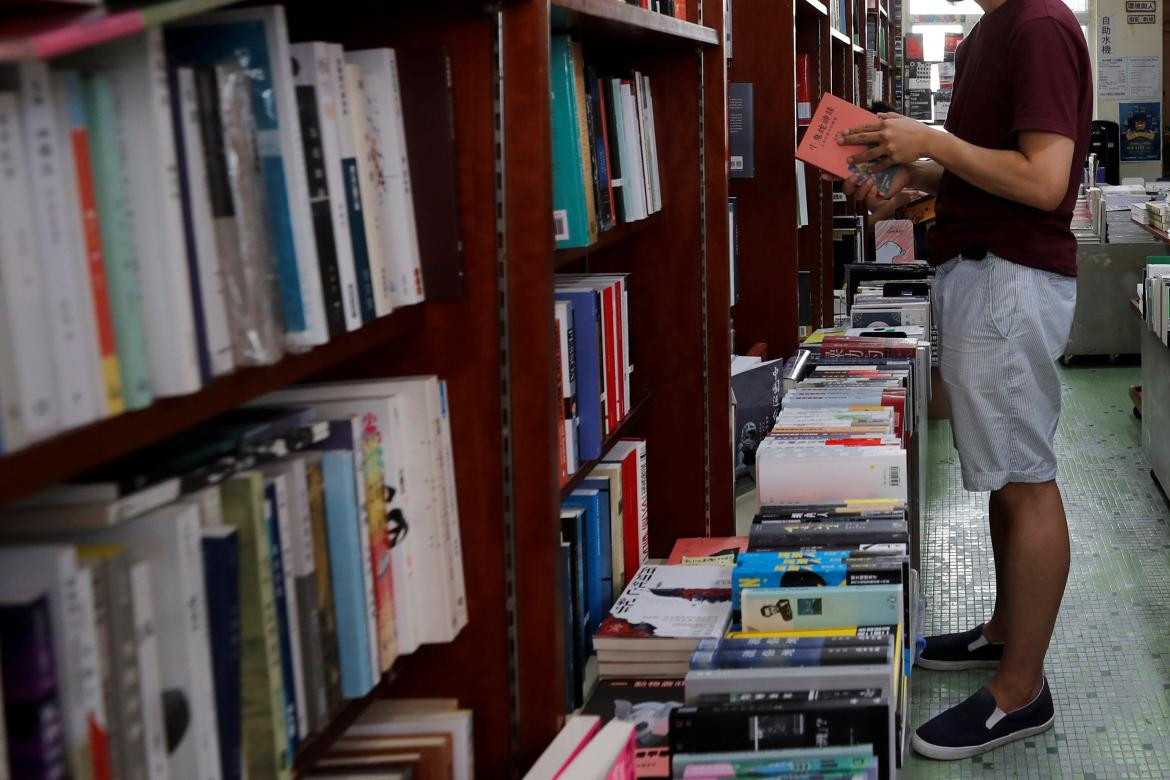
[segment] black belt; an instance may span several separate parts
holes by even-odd
[[[973,244],[962,249],[960,254],[963,259],[972,260],[982,260],[986,258],[988,254],[987,250],[983,245]]]

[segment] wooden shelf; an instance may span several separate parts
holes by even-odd
[[[68,431],[0,458],[0,504],[28,495],[38,489],[67,479],[111,460],[160,441],[172,435],[274,390],[284,387],[421,328],[424,321],[424,304],[403,308],[305,353],[289,355],[273,366],[241,369],[230,375],[215,380],[197,393],[180,397],[160,399],[145,409],[129,412]]]
[[[653,395],[652,393],[647,393],[631,407],[630,411],[613,432],[602,442],[601,459],[583,462],[578,469],[561,488],[561,497],[562,501],[572,493],[588,475],[596,465],[601,462],[612,447],[622,438],[627,436],[633,424],[649,405]]]
[[[1153,226],[1138,222],[1131,219],[1134,223],[1139,225],[1148,232],[1165,242],[1170,243],[1170,233],[1161,230]]]
[[[852,41],[846,34],[835,28],[831,28],[830,33],[833,40],[848,47],[853,46]]]
[[[818,0],[798,0],[796,4],[796,11],[797,15],[809,13],[828,17],[828,7],[823,3]]]
[[[384,697],[397,676],[402,659],[397,659],[394,664],[382,677],[370,692],[360,699],[343,700],[330,714],[325,727],[301,739],[299,743],[294,757],[293,772],[294,777],[299,777],[314,766],[325,754],[333,744],[374,700]]]
[[[628,223],[620,224],[601,234],[595,243],[585,247],[579,247],[556,250],[554,254],[554,269],[560,269],[582,258],[594,253],[599,252],[619,244],[657,224],[661,219],[662,211],[653,214],[644,219]]]
[[[613,0],[552,0],[550,10],[550,21],[553,30],[593,34],[610,38],[652,40],[662,42],[697,43],[715,46],[720,43],[719,35],[714,29]]]

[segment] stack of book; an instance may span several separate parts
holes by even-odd
[[[243,366],[272,364],[287,351],[305,351],[410,304],[460,293],[462,284],[451,103],[430,96],[449,93],[446,56],[443,51],[344,50],[324,42],[290,44],[283,6],[260,6],[196,16],[165,28],[157,27],[56,60],[22,60],[0,91],[0,156],[7,162],[0,186],[0,393],[4,398],[0,450],[12,451],[64,430],[151,404],[156,398],[188,394]],[[410,171],[436,179],[418,187]]]
[[[472,746],[472,711],[458,707],[455,699],[377,699],[370,704],[312,767],[300,775],[307,780],[348,776],[375,777],[387,780],[416,780],[421,777],[446,780],[472,780],[474,773]]]
[[[595,715],[574,715],[568,719],[565,726],[525,776],[523,780],[593,780],[600,777],[609,780],[633,780],[637,777],[635,759],[635,724],[615,719],[601,726],[601,719]]]
[[[628,580],[639,572],[649,555],[649,502],[647,488],[647,446],[644,439],[624,439],[617,442],[561,504],[561,592],[566,598],[564,609],[566,632],[564,663],[567,701],[578,707],[584,702],[587,690],[596,678],[596,664],[592,658],[593,636],[602,624],[602,620],[626,588]]]
[[[566,483],[586,462],[601,459],[604,441],[612,435],[634,407],[631,383],[633,369],[630,350],[629,274],[557,274],[555,286],[555,319],[560,366],[558,380],[564,400],[562,424],[558,433],[560,484]]]
[[[1133,215],[1135,211],[1145,211],[1145,204],[1155,197],[1147,192],[1145,185],[1138,184],[1130,185],[1103,185],[1099,187],[1101,196],[1099,208],[1105,212],[1105,238],[1108,243],[1158,243],[1157,238],[1134,222]],[[1148,224],[1148,221],[1139,224]]]
[[[663,208],[653,104],[649,77],[638,71],[601,71],[585,63],[581,44],[566,35],[552,35],[550,49],[550,72],[552,139],[553,218],[557,249],[592,245],[600,234],[619,224],[641,220]]]
[[[250,777],[288,777],[299,744],[329,723],[341,701],[368,695],[399,657],[427,643],[450,642],[468,622],[446,384],[430,376],[289,388],[156,446],[3,508],[0,552],[0,652],[9,739],[18,776],[130,777],[143,768],[153,777],[239,777],[242,764]],[[8,684],[23,678],[37,681],[33,687]]]

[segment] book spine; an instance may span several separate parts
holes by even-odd
[[[242,746],[240,740],[240,691],[241,631],[239,606],[240,602],[239,531],[231,535],[204,535],[202,539],[204,575],[208,607],[208,619],[220,754],[220,772],[224,780],[238,780],[243,762]]]
[[[581,83],[584,88],[584,103],[587,131],[586,138],[588,145],[589,174],[593,190],[593,200],[598,232],[603,232],[611,227],[609,219],[608,188],[605,183],[606,179],[600,126],[601,120],[593,92],[593,86],[596,82],[593,73],[592,66],[586,69]]]
[[[564,408],[563,412],[569,471],[575,474],[580,465],[579,444],[579,423],[577,405],[575,311],[571,303],[565,302],[563,323],[564,329],[562,336],[562,366],[564,374]]]
[[[109,603],[112,608],[109,615],[110,645],[116,671],[115,677],[120,709],[117,718],[119,732],[114,732],[122,744],[120,769],[115,768],[115,777],[125,777],[131,780],[146,778],[148,764],[141,684],[137,660],[138,644],[135,629],[129,553],[122,552],[108,558],[107,574]]]
[[[368,505],[365,478],[365,456],[362,448],[360,426],[354,432],[354,448],[349,451],[352,462],[353,490],[357,511],[357,523],[359,546],[358,566],[362,576],[365,609],[367,648],[367,659],[370,666],[369,673],[370,679],[377,681],[381,674],[377,610],[373,576],[373,560],[370,547]]]
[[[692,657],[690,664],[692,669],[739,669],[820,666],[889,663],[891,659],[891,647],[887,644],[879,646],[820,648],[785,648],[757,650],[753,649],[743,650],[727,649],[710,652],[698,651]]]
[[[606,390],[606,435],[613,434],[622,417],[622,381],[621,372],[618,366],[618,346],[616,328],[617,315],[616,310],[615,288],[611,285],[602,290],[602,333],[604,376],[604,382]]]
[[[619,279],[615,288],[615,296],[616,330],[618,385],[621,392],[621,404],[620,409],[623,418],[630,413],[632,407],[630,383],[632,371],[629,348],[628,275]]]
[[[94,604],[93,581],[89,570],[77,569],[72,577],[75,587],[66,591],[65,617],[69,624],[67,640],[75,674],[66,684],[76,685],[85,715],[85,728],[88,752],[82,761],[88,760],[88,768],[83,770],[84,775],[95,780],[111,780],[110,751],[110,736],[102,689]]]
[[[18,99],[14,93],[4,92],[0,96],[0,157],[6,163],[0,167],[0,285],[4,306],[0,313],[4,332],[0,338],[0,381],[5,396],[3,420],[5,449],[15,449],[53,432],[60,423],[58,395],[55,385],[52,344],[48,334],[49,324],[44,305],[46,292],[28,200],[29,178],[25,163],[25,145]]]
[[[648,214],[645,171],[643,165],[643,148],[640,135],[640,127],[637,106],[631,82],[623,79],[620,84],[625,143],[624,148],[629,158],[623,160],[623,169],[626,197],[633,200],[633,219],[644,219]]]
[[[581,126],[578,118],[572,49],[568,36],[556,35],[551,40],[550,51],[551,127],[552,136],[553,214],[556,248],[587,246],[594,240],[596,230],[595,221],[591,229],[589,218],[591,196],[587,197],[586,183],[583,177]]]
[[[650,138],[651,124],[646,97],[646,89],[647,83],[643,75],[638,71],[634,71],[632,79],[632,89],[635,106],[636,123],[642,158],[642,170],[647,213],[653,213],[657,210],[656,201],[656,189],[653,158],[654,154]]]
[[[82,81],[85,109],[85,123],[89,132],[90,154],[97,196],[96,200],[114,330],[125,407],[130,410],[143,408],[151,402],[151,388],[137,274],[138,259],[135,252],[125,180],[123,176],[124,164],[113,93],[109,80],[103,76],[93,75]]]
[[[618,79],[601,79],[601,87],[605,111],[605,129],[610,150],[610,183],[613,190],[613,203],[616,221],[626,222],[631,220],[630,203],[626,200],[628,177],[626,167],[628,155],[625,150],[625,140],[620,83]]]
[[[179,161],[187,192],[186,205],[194,240],[195,274],[192,280],[192,288],[198,287],[208,368],[210,376],[220,376],[231,372],[235,368],[223,279],[211,205],[212,200],[194,72],[191,68],[178,68],[175,72],[175,87],[177,94],[176,125],[183,138],[183,159]]]
[[[159,653],[153,602],[150,566],[149,561],[139,561],[131,566],[129,576],[133,606],[134,635],[136,646],[137,669],[140,682],[146,775],[152,780],[168,780],[170,773],[167,754],[167,742],[163,710],[164,699],[159,660]]]
[[[402,395],[394,395],[386,399],[388,413],[383,455],[386,459],[384,487],[389,498],[387,522],[391,548],[391,566],[395,604],[396,636],[399,654],[413,653],[419,646],[420,629],[416,605],[421,604],[420,597],[426,587],[421,579],[421,546],[426,539],[419,531],[410,532],[416,513],[414,507],[422,499],[410,495],[408,488],[411,467],[408,456],[413,451],[408,438],[404,408],[405,402]]]
[[[69,221],[78,219],[76,199],[71,200],[65,184],[65,155],[47,63],[43,60],[25,60],[18,65],[23,119],[34,216],[37,228],[37,244],[44,271],[47,311],[52,313],[49,320],[62,426],[69,428],[90,422],[98,416],[96,393],[99,389],[90,373],[94,347],[89,336],[94,326],[91,312],[81,304],[88,290],[81,287],[80,262],[81,248],[75,244]]]
[[[379,317],[389,313],[392,308],[388,292],[385,226],[376,194],[376,180],[381,177],[381,153],[379,141],[371,124],[368,109],[369,99],[361,66],[347,62],[345,66],[355,148],[363,217],[368,247],[368,258],[370,273],[369,287],[374,316]]]
[[[556,298],[572,303],[574,315],[575,355],[575,374],[577,382],[578,442],[578,453],[581,461],[601,458],[601,445],[603,437],[604,395],[601,380],[601,355],[599,295],[594,291],[567,292],[556,291]]]
[[[108,761],[110,776],[119,777],[125,761],[125,755],[120,742],[123,733],[121,729],[119,696],[113,680],[113,638],[110,625],[111,605],[109,595],[108,566],[104,560],[80,558],[79,563],[90,580],[93,615],[93,628],[96,641],[94,651],[97,662],[98,676],[97,682],[106,715]]]
[[[644,133],[646,138],[646,143],[650,188],[650,192],[652,197],[653,211],[660,211],[662,207],[662,200],[656,131],[653,103],[650,81],[648,76],[643,75],[641,100],[643,104]]]
[[[274,485],[270,480],[265,489],[265,501],[270,549],[269,558],[272,571],[273,592],[279,640],[281,677],[283,690],[282,705],[288,742],[287,751],[294,756],[299,738],[299,726],[297,686],[296,680],[297,670],[296,651],[292,649],[298,646],[290,622],[290,612],[287,591],[287,578],[284,566],[283,552],[285,543],[281,537],[280,516]]]
[[[362,560],[357,506],[354,489],[353,456],[349,451],[328,451],[322,454],[322,465],[331,580],[337,626],[342,698],[350,699],[363,697],[372,688],[370,652],[365,592],[362,573],[358,568]]]
[[[818,702],[798,703],[782,708],[763,708],[758,712],[737,710],[737,705],[685,707],[671,713],[669,734],[672,754],[693,753],[772,750],[829,745],[872,744],[880,759],[889,751],[881,749],[888,745],[888,722],[879,715],[888,705],[876,702],[865,705],[837,704],[828,707],[816,706]]]
[[[297,602],[296,578],[299,564],[294,555],[294,535],[293,526],[299,522],[293,515],[290,474],[286,472],[272,478],[271,483],[275,489],[275,505],[279,544],[280,566],[283,577],[284,601],[288,630],[289,648],[294,686],[294,701],[296,709],[297,743],[309,732],[309,720],[305,677],[306,667],[302,650],[304,643],[300,621],[300,609]]]
[[[312,532],[316,591],[315,614],[319,629],[322,664],[322,672],[326,714],[333,712],[341,700],[341,669],[339,655],[338,632],[330,562],[329,533],[326,518],[324,483],[321,459],[318,454],[307,455],[306,470],[306,485]]]
[[[592,138],[589,124],[588,103],[585,87],[585,70],[581,44],[576,41],[569,41],[572,60],[572,95],[576,105],[577,136],[579,165],[582,169],[582,181],[584,185],[584,196],[589,244],[596,242],[599,230],[595,177],[593,170]]]
[[[398,655],[395,632],[393,579],[386,519],[386,506],[384,500],[383,436],[375,414],[364,414],[361,418],[362,433],[361,437],[363,489],[366,495],[371,573],[376,614],[377,640],[379,664],[376,676],[390,669]]]
[[[325,725],[329,714],[326,698],[320,626],[316,610],[318,603],[312,521],[309,500],[307,462],[302,456],[289,459],[287,476],[289,500],[292,572],[301,638],[301,653],[304,676],[305,704],[308,732],[314,732]]]
[[[353,101],[357,99],[346,77],[346,71],[341,46],[332,46],[334,58],[334,75],[338,98],[338,136],[340,147],[344,200],[347,210],[350,237],[353,249],[353,286],[352,290],[354,317],[348,322],[351,330],[375,318],[374,309],[368,238],[366,234],[353,124]]]
[[[595,73],[591,71],[589,84],[595,119],[595,141],[603,186],[603,210],[608,226],[611,227],[617,224],[617,213],[614,202],[614,186],[612,181],[614,170],[611,161],[611,156],[604,84],[603,80],[597,78]]]
[[[556,371],[556,396],[562,399],[562,407],[566,406],[563,400],[567,392],[566,381],[567,372],[565,368],[567,356],[564,346],[565,324],[558,310],[555,316],[554,357],[554,363],[560,370]],[[565,485],[573,471],[570,470],[570,457],[568,451],[567,428],[562,411],[561,421],[557,428],[558,464],[558,479],[561,486]]]
[[[439,462],[439,477],[445,502],[444,514],[447,526],[447,532],[444,539],[449,560],[453,607],[453,631],[456,635],[468,622],[465,581],[455,471],[448,388],[446,380],[436,381],[439,428],[438,448]]]

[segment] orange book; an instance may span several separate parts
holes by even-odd
[[[877,183],[878,191],[884,198],[889,196],[894,177],[900,168],[896,166],[871,174],[865,162],[858,166],[848,162],[848,157],[865,151],[866,147],[862,145],[839,145],[836,137],[845,130],[878,122],[877,115],[827,92],[822,98],[814,113],[810,124],[796,152],[797,158],[841,179],[856,175],[863,183],[873,174]]]

